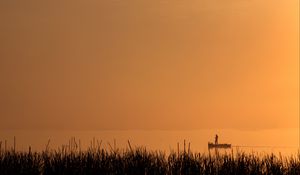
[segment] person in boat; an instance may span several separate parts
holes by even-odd
[[[215,138],[215,144],[218,144],[218,135],[216,133]]]

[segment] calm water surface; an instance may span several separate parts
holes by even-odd
[[[7,147],[13,147],[13,137],[16,136],[17,150],[27,150],[30,145],[33,150],[40,151],[45,148],[49,139],[51,140],[49,145],[51,149],[56,149],[62,145],[68,144],[71,137],[75,137],[78,142],[80,138],[81,146],[83,150],[89,147],[93,138],[97,141],[102,142],[101,146],[108,149],[111,148],[107,145],[116,145],[116,147],[126,149],[128,146],[128,141],[129,139],[132,146],[144,146],[150,150],[160,150],[168,152],[171,150],[177,150],[177,142],[181,150],[185,139],[187,146],[190,141],[192,151],[208,153],[207,144],[208,141],[213,142],[215,134],[219,134],[219,143],[232,143],[234,151],[239,150],[250,152],[267,153],[273,153],[277,154],[280,152],[284,155],[289,155],[297,153],[299,140],[299,131],[296,129],[260,130],[255,131],[241,130],[234,130],[230,129],[224,130],[188,130],[184,131],[156,130],[133,130],[111,131],[73,131],[37,130],[25,130],[1,131],[0,136],[0,141],[2,141],[2,148],[3,150],[5,140],[7,140]]]

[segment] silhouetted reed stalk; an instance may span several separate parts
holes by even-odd
[[[186,141],[184,139],[184,155],[186,152]]]
[[[114,139],[114,150],[117,150],[116,145],[116,139]]]
[[[129,139],[128,141],[128,145],[131,152],[133,151],[132,147],[131,146]]]
[[[4,152],[8,151],[7,150],[7,140],[5,140],[5,145]]]
[[[180,154],[179,142],[177,142],[177,155],[181,155]]]
[[[16,137],[14,135],[14,144],[13,151],[15,154],[16,150]]]
[[[107,143],[110,148],[110,151],[113,152],[114,152],[114,150],[110,143],[108,141]]]
[[[102,143],[102,141],[101,139],[99,143],[99,140],[97,140],[97,147],[98,151],[100,151]]]
[[[48,152],[50,143],[50,139],[49,138],[46,146],[45,149],[46,152]]]
[[[79,148],[79,153],[81,153],[81,140],[79,138],[79,144],[78,142]]]
[[[195,153],[191,150],[191,145],[189,142],[186,150],[186,141],[184,140],[182,152],[180,150],[179,143],[177,143],[177,152],[172,151],[167,155],[161,151],[149,151],[144,147],[137,147],[133,149],[128,139],[128,149],[118,150],[115,139],[113,147],[109,142],[110,151],[101,147],[102,139],[100,142],[94,138],[93,139],[90,146],[86,151],[82,151],[80,146],[81,142],[72,137],[67,144],[56,150],[51,150],[49,145],[50,141],[46,144],[45,150],[41,152],[32,152],[30,146],[28,152],[15,151],[15,149],[5,152],[0,152],[0,175],[21,174],[27,174],[38,175],[43,174],[47,175],[52,174],[171,174],[217,174],[215,175],[243,174],[247,175],[254,174],[291,174],[300,175],[300,153],[289,157],[285,157],[280,154],[277,156],[270,154],[259,156],[253,152],[248,154],[238,151],[235,155],[232,148],[231,152],[222,154],[216,150],[207,154]]]

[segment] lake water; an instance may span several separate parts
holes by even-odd
[[[71,131],[65,130],[61,131],[49,130],[25,130],[3,131],[0,132],[0,141],[2,141],[2,149],[4,149],[4,143],[7,139],[7,147],[10,148],[13,146],[13,137],[16,136],[16,149],[20,151],[28,150],[28,147],[31,146],[33,150],[39,151],[44,150],[50,138],[49,148],[56,149],[62,145],[68,144],[71,137],[75,137],[77,141],[80,139],[82,149],[85,149],[89,147],[93,139],[97,140],[102,142],[101,146],[107,149],[110,149],[109,144],[113,146],[115,142],[117,148],[128,148],[128,139],[130,142],[132,147],[143,146],[150,150],[160,150],[168,152],[171,150],[177,150],[177,143],[179,143],[179,148],[183,151],[183,144],[185,139],[187,146],[190,142],[192,151],[208,153],[207,142],[213,142],[215,134],[219,134],[219,143],[232,143],[234,151],[238,150],[262,153],[273,153],[277,154],[280,152],[284,155],[288,155],[297,153],[299,140],[299,132],[297,128],[292,129],[262,130],[253,131],[247,130],[241,130],[225,129],[219,130],[215,129],[199,130],[187,130],[183,131],[173,130],[132,130],[110,131]]]

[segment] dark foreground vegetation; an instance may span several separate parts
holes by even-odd
[[[128,149],[123,151],[116,149],[107,150],[103,149],[90,149],[87,151],[71,151],[66,149],[38,152],[26,152],[4,151],[0,152],[0,175],[26,174],[30,175],[41,174],[47,175],[54,174],[76,174],[80,175],[89,174],[132,174],[136,175],[149,174],[200,174],[241,175],[268,174],[277,175],[285,174],[300,175],[300,155],[287,157],[276,156],[272,154],[271,155],[259,156],[255,154],[238,153],[234,155],[232,153],[228,154],[209,154],[191,153],[190,151],[174,152],[167,155],[162,152],[148,151],[144,148],[138,148],[134,149]]]

